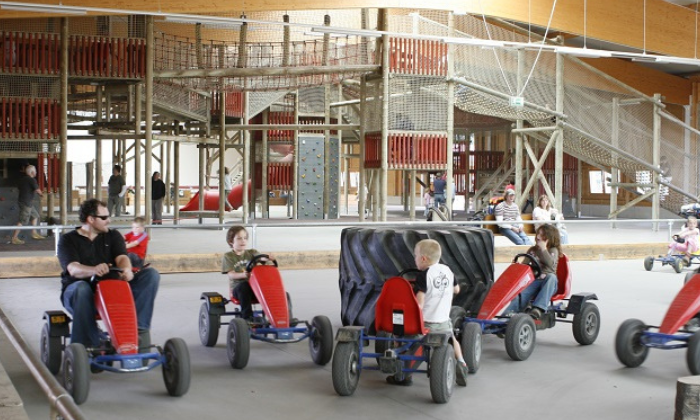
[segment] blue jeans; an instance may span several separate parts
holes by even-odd
[[[560,243],[563,245],[569,244],[568,233],[567,231],[563,229],[559,229],[560,235]]]
[[[445,194],[443,193],[434,193],[433,198],[434,200],[433,205],[435,208],[439,208],[440,203],[445,204],[446,202]]]
[[[63,305],[73,318],[71,336],[71,342],[80,343],[87,347],[97,347],[100,343],[100,334],[95,317],[97,313],[93,289],[88,281],[78,281],[69,285],[63,293]],[[136,307],[138,330],[150,330],[155,298],[159,285],[160,275],[158,271],[150,267],[137,272],[134,276],[133,280],[129,282]]]
[[[521,230],[518,234],[509,228],[499,228],[500,233],[507,237],[508,239],[516,245],[532,245],[532,243],[527,235]]]
[[[531,301],[533,306],[546,311],[550,305],[551,297],[556,293],[558,286],[558,280],[556,275],[549,273],[542,279],[537,279],[524,290],[509,304],[504,313],[515,312],[522,312]]]

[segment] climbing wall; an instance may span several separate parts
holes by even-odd
[[[299,143],[298,188],[298,219],[322,220],[324,216],[324,178],[325,174],[324,167],[325,151],[323,134],[300,134]],[[329,218],[338,218],[338,189],[339,171],[338,164],[339,160],[337,142],[338,138],[331,138],[331,155],[329,163],[330,189],[331,193],[329,199]]]

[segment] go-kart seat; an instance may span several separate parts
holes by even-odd
[[[422,311],[417,301],[411,285],[407,280],[401,277],[392,277],[385,282],[376,304],[375,313],[375,328],[377,332],[381,331],[390,333],[399,336],[423,335],[428,332],[423,323]]]
[[[572,278],[570,270],[569,260],[567,256],[562,253],[559,258],[557,266],[557,272],[558,286],[557,290],[551,299],[552,302],[564,299],[568,297],[570,293],[571,289],[571,284]]]

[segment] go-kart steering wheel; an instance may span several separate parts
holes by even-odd
[[[402,277],[406,274],[412,273],[419,273],[422,271],[416,268],[407,268],[398,273],[397,277]]]
[[[513,259],[512,263],[518,263],[518,258],[524,258],[528,261],[521,263],[528,265],[532,269],[534,277],[537,278],[541,275],[541,267],[539,263],[536,258],[532,255],[525,253],[521,253],[516,255]]]
[[[259,254],[253,256],[246,266],[246,271],[251,272],[253,268],[257,265],[264,265],[268,262],[272,261],[275,267],[278,267],[278,264],[276,260],[270,260],[268,254]]]
[[[119,274],[123,272],[123,269],[119,267],[111,266],[109,268],[109,272],[101,276],[93,275],[90,279],[90,283],[94,283],[101,280],[114,279],[119,279]]]
[[[685,238],[681,237],[677,234],[676,234],[672,236],[672,239],[676,242],[681,244],[685,243]]]

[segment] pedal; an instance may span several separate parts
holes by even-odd
[[[378,357],[379,370],[384,373],[394,375],[402,371],[402,362],[397,358],[394,350],[386,350],[384,356]]]

